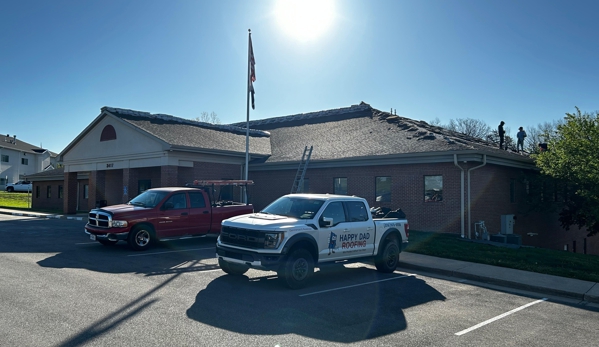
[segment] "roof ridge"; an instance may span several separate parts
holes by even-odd
[[[170,122],[174,122],[184,124],[206,128],[231,132],[242,132],[245,134],[247,128],[234,125],[215,124],[187,119],[166,114],[153,114],[146,112],[105,106],[101,108],[102,112],[106,111],[107,112],[137,117],[153,119],[157,119]],[[262,130],[250,129],[249,130],[250,135],[270,137],[270,132]]]
[[[250,126],[255,125],[259,125],[286,122],[316,118],[325,117],[333,115],[339,115],[339,114],[363,111],[372,108],[369,104],[362,102],[358,105],[352,105],[348,107],[318,111],[291,115],[268,118],[257,120],[249,121]],[[237,123],[232,123],[231,125],[237,126],[240,124],[245,124],[245,122],[239,122]]]

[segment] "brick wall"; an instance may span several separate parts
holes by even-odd
[[[59,186],[63,186],[63,197],[64,197],[64,185],[62,181],[41,181],[39,182],[34,182],[33,184],[31,202],[32,209],[37,209],[58,210],[62,211],[62,207],[64,202],[64,198],[63,198],[59,198]],[[47,190],[49,186],[51,194],[50,198],[47,197]],[[39,196],[35,193],[39,191]]]

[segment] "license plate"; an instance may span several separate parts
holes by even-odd
[[[96,235],[92,234],[90,234],[90,239],[95,241],[96,239]]]

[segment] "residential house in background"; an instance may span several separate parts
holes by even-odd
[[[13,183],[25,179],[30,175],[41,172],[45,170],[54,169],[56,165],[57,154],[45,149],[33,145],[21,140],[15,135],[0,135],[0,189],[5,190],[7,183]]]

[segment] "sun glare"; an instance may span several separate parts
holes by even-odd
[[[317,39],[326,32],[333,22],[335,14],[335,5],[333,0],[277,0],[275,6],[275,14],[278,24],[286,34],[300,41],[308,41]]]

